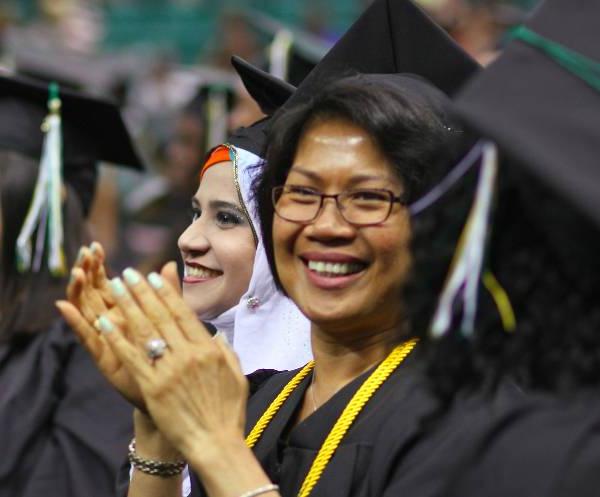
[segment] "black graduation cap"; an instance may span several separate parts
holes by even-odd
[[[483,134],[493,139],[506,154],[543,183],[575,207],[596,225],[600,225],[600,81],[600,40],[598,34],[600,15],[600,3],[593,0],[547,0],[516,33],[519,38],[510,43],[502,55],[466,87],[456,102],[457,112],[469,123]],[[585,76],[595,71],[595,79]]]
[[[239,57],[233,56],[231,60],[233,67],[241,79],[247,91],[267,116],[247,127],[243,127],[233,131],[227,141],[235,146],[251,152],[260,157],[264,157],[267,139],[268,127],[271,115],[281,108],[296,90],[294,86],[281,79],[276,77]]]
[[[102,161],[139,170],[143,170],[143,164],[137,152],[117,107],[109,101],[70,90],[59,90],[61,106],[64,179],[72,184],[81,198],[86,213],[92,203],[96,174],[96,162]],[[15,151],[39,160],[45,136],[41,127],[48,113],[48,85],[38,81],[20,76],[12,76],[0,75],[0,148]]]
[[[272,77],[257,69],[243,68],[245,83],[252,87],[251,95],[262,105],[274,107],[286,99],[282,109],[304,102],[324,84],[352,73],[387,74],[386,79],[392,82],[394,74],[405,73],[416,75],[432,84],[447,95],[453,95],[463,83],[479,69],[477,63],[468,55],[432,20],[409,0],[376,0],[333,47],[299,86],[293,94],[286,98],[286,91]],[[267,120],[261,120],[252,132],[253,148],[262,152],[266,139]],[[267,92],[273,92],[273,101],[267,98]],[[278,90],[277,98],[273,90],[276,86]],[[253,80],[250,84],[250,72]],[[418,85],[424,89],[426,85]]]
[[[231,60],[233,66],[240,77],[247,91],[259,106],[262,112],[267,115],[271,115],[283,105],[291,96],[295,92],[296,88],[289,83],[266,72],[237,56],[233,56]]]
[[[510,237],[516,227],[527,225],[539,237],[532,248],[537,253],[551,252],[562,273],[580,290],[586,292],[598,286],[597,274],[600,269],[600,166],[597,157],[600,152],[600,50],[597,33],[600,5],[590,0],[546,0],[524,25],[513,31],[514,38],[502,55],[461,90],[455,101],[455,112],[474,130],[495,142],[501,151],[499,198],[495,220],[494,243],[490,248],[491,266],[502,263],[497,257],[511,257],[517,249],[533,242]],[[495,160],[485,160],[495,155],[494,148],[487,143],[471,150],[467,157],[476,158],[478,148],[483,151],[478,192],[455,255],[434,319],[433,335],[443,335],[450,327],[449,319],[434,320],[441,315],[449,316],[453,301],[444,297],[455,298],[466,286],[461,279],[479,280],[479,272],[460,265],[476,252],[482,258],[486,241],[485,230],[475,229],[475,219],[487,221],[491,204],[493,188],[484,188],[496,182],[486,171],[495,171]],[[464,159],[446,178],[455,177],[462,165],[475,164],[474,160]],[[453,212],[463,199],[456,196],[452,206]],[[472,325],[462,328],[470,334],[474,329]],[[473,192],[462,192],[471,198]],[[436,189],[448,190],[440,184]],[[471,250],[465,248],[472,243]]]
[[[419,8],[409,0],[375,0],[339,41],[333,47],[299,87],[293,97],[286,103],[286,107],[306,100],[326,82],[352,72],[367,73],[412,73],[424,78],[448,95],[453,95],[480,66],[468,55],[432,20]]]

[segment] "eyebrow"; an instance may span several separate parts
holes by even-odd
[[[386,181],[390,181],[389,177],[380,176],[363,174],[359,174],[352,177],[349,181],[350,185],[355,185],[367,181],[379,180]],[[298,173],[308,178],[318,182],[322,182],[323,180],[321,176],[317,173],[303,168],[298,166],[293,166],[288,173],[294,172]]]

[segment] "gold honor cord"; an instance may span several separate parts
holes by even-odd
[[[397,346],[366,380],[355,394],[347,405],[323,443],[301,487],[298,497],[308,497],[320,478],[327,465],[347,432],[368,401],[379,388],[406,358],[416,346],[418,339],[414,338]],[[314,362],[310,362],[289,382],[271,404],[259,420],[246,439],[248,446],[253,448],[267,426],[284,402],[298,385],[314,367]]]
[[[310,372],[314,366],[314,361],[310,361],[294,376],[277,396],[259,419],[256,424],[246,438],[246,444],[252,449],[272,419],[283,404],[299,384]]]

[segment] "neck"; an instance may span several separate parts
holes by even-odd
[[[315,392],[318,392],[319,404],[323,403],[336,393],[340,389],[384,359],[398,343],[399,330],[398,326],[384,330],[380,330],[343,340],[338,336],[333,337],[322,330],[317,325],[313,324],[311,331],[312,346],[315,363],[313,388]]]

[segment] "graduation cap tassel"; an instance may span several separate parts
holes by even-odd
[[[206,133],[207,139],[207,148],[212,148],[226,141],[228,132],[228,121],[227,96],[224,88],[215,88],[209,91],[207,102],[207,129]]]
[[[282,29],[277,32],[269,48],[269,52],[270,66],[269,71],[272,75],[285,81],[288,81],[288,70],[290,54],[294,38],[292,32],[286,29]]]
[[[48,114],[42,126],[42,130],[45,134],[38,177],[32,201],[16,244],[17,260],[17,268],[22,272],[40,269],[44,250],[47,244],[48,262],[48,268],[53,275],[62,276],[66,274],[67,270],[63,244],[62,199],[62,142],[59,89],[56,83],[49,85]],[[37,227],[38,233],[38,238],[35,248],[34,264],[32,268],[32,238]]]
[[[462,311],[461,332],[467,337],[473,335],[476,312],[479,284],[481,277],[482,268],[497,171],[497,153],[496,146],[490,142],[486,142],[482,148],[483,158],[474,201],[465,226],[461,235],[457,250],[454,256],[450,272],[440,298],[431,326],[431,334],[434,338],[438,338],[446,334],[451,329],[454,307],[458,299],[462,296]]]

